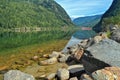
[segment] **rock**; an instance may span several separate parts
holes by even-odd
[[[87,48],[93,45],[94,43],[94,39],[93,38],[89,38],[86,44],[83,48]]]
[[[64,56],[60,58],[58,58],[58,61],[62,63],[65,63],[68,59],[70,56],[71,55],[68,55]]]
[[[38,61],[39,59],[39,57],[37,56],[33,56],[31,59],[35,61]]]
[[[52,58],[42,61],[41,60],[39,64],[42,65],[46,65],[53,64],[57,62],[57,58],[55,57]]]
[[[93,80],[89,75],[85,74],[83,74],[80,78],[80,80]],[[100,80],[101,80],[101,79],[100,78]]]
[[[77,77],[73,77],[68,80],[78,80]]]
[[[88,43],[89,39],[84,39],[86,40],[82,40],[78,45],[82,46],[84,49]]]
[[[84,53],[83,57],[82,58],[82,62],[86,71],[88,74],[93,72],[99,69],[101,69],[105,67],[112,66],[116,66],[120,67],[120,62],[119,64],[120,60],[120,56],[117,55],[120,55],[120,44],[112,40],[108,39],[105,39],[103,40],[97,44],[95,44],[91,46],[86,49],[87,53]]]
[[[61,69],[58,69],[57,73],[57,77],[61,80],[68,80],[70,76],[69,75],[69,71],[68,70],[64,68],[59,68]]]
[[[47,76],[47,80],[52,80],[56,77],[56,73],[53,73]]]
[[[78,50],[79,46],[78,44],[67,48],[68,49],[68,53],[71,54],[73,54]]]
[[[81,64],[77,65],[72,65],[68,67],[68,70],[76,68],[83,68],[83,65],[79,65]]]
[[[61,53],[59,56],[60,58],[66,56],[65,54]]]
[[[4,74],[5,73],[9,70],[9,66],[0,66],[0,74]]]
[[[69,66],[68,68],[70,75],[70,77],[76,77],[74,76],[78,77],[82,75],[84,72],[85,74],[85,71],[82,65],[71,65],[73,66]]]
[[[100,32],[99,35],[100,37],[101,35],[102,39],[108,39],[108,37],[106,33],[104,32]]]
[[[112,31],[119,29],[119,26],[117,25],[111,24],[106,27],[109,27],[109,30]]]
[[[33,76],[22,72],[17,70],[10,70],[10,71],[4,74],[4,80],[35,80]]]
[[[49,58],[49,54],[45,54],[44,53],[43,58]]]
[[[8,70],[9,66],[0,66],[0,71],[7,70]]]
[[[100,36],[96,36],[92,39],[94,39],[94,43],[99,43],[102,39],[102,37]]]
[[[113,31],[112,30],[111,37],[109,37],[113,40],[118,41],[116,42],[120,43],[120,29],[118,29]]]
[[[120,68],[116,67],[106,67],[106,68],[99,70],[96,71],[92,73],[92,76],[94,80],[120,80]]]
[[[56,57],[57,59],[60,55],[61,54],[63,53],[59,52],[53,51],[52,54],[49,55],[50,58]]]
[[[36,76],[35,79],[38,80],[47,80],[46,75],[42,75],[40,76]]]
[[[79,61],[84,53],[84,49],[79,47],[79,48],[74,54],[74,58],[78,61]]]
[[[102,40],[104,39],[108,39],[107,34],[103,32],[100,33],[96,36],[93,38],[89,38],[87,42],[86,40],[86,46],[85,44],[84,48],[87,48],[91,46],[96,43],[98,43]]]
[[[66,54],[67,52],[68,54],[68,47],[73,46],[77,44],[82,40],[77,38],[76,39],[73,35],[65,47],[62,51],[62,52]]]
[[[45,74],[40,76],[41,78],[45,78],[47,76]]]

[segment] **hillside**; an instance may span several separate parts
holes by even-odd
[[[111,24],[112,25],[117,25],[115,24],[120,25],[120,7],[119,3],[120,5],[120,0],[113,0],[113,2],[111,6],[106,12],[103,16],[100,22],[99,21],[99,25],[98,23],[94,28],[95,29],[93,30],[100,31],[99,29],[102,29],[104,31],[108,30]],[[100,28],[100,27],[101,27],[102,28]]]
[[[69,17],[63,8],[53,0],[6,0],[8,1],[4,0],[0,0],[0,28],[8,28],[25,27],[58,27],[72,25],[72,23]]]
[[[100,21],[102,15],[96,15],[92,16],[80,17],[73,20],[73,23],[77,26],[83,26],[88,27],[92,27]]]

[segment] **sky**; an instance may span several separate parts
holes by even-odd
[[[106,13],[104,12],[109,8],[112,3],[113,0],[54,0],[61,5],[66,11],[71,18],[74,18],[81,17],[94,15]]]

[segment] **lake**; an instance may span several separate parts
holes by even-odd
[[[70,38],[70,37],[73,33],[74,32],[67,30],[69,31],[59,30],[52,30],[48,31],[44,31],[30,32],[0,32],[0,50],[0,54],[2,54],[1,52],[4,51],[13,49],[18,48],[24,46],[32,45],[31,46],[34,44],[40,44],[45,43],[49,41],[56,40],[66,39]]]
[[[74,33],[69,41],[65,47],[62,51],[63,52],[67,53],[65,52],[67,52],[67,47],[69,47],[77,44],[81,41],[85,39],[86,39],[90,38],[96,35],[96,33],[92,30],[80,30]]]

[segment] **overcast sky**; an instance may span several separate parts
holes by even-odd
[[[113,0],[54,0],[57,2],[64,8],[69,15],[70,17],[74,17],[74,18],[78,17],[87,16],[99,14],[103,14],[109,7],[112,3]]]

